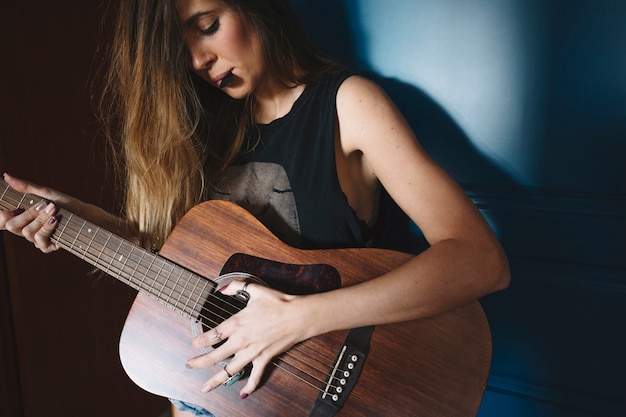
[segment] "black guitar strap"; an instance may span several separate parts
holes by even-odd
[[[333,417],[338,413],[355,385],[362,370],[370,347],[370,340],[375,326],[368,326],[350,330],[347,336],[343,346],[336,358],[333,368],[330,373],[323,390],[318,397],[311,410],[309,417]]]

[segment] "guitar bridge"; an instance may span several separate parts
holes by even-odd
[[[343,346],[336,358],[332,369],[325,383],[325,387],[318,397],[310,413],[309,417],[328,417],[336,414],[344,404],[356,384],[364,365],[369,350],[370,340],[374,327],[369,326],[350,330]]]

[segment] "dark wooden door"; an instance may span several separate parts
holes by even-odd
[[[21,239],[2,231],[0,274],[0,327],[1,403],[0,414],[13,417],[96,416],[139,416],[154,417],[167,408],[167,401],[148,394],[136,387],[125,375],[118,358],[118,340],[125,317],[135,295],[131,290],[107,277],[91,274],[88,265],[66,253],[44,255]],[[0,170],[70,193],[84,200],[113,209],[112,187],[105,170],[103,141],[99,139],[91,102],[89,86],[99,34],[99,18],[102,12],[99,1],[72,0],[59,2],[36,0],[27,2],[13,1],[4,4],[0,29]]]

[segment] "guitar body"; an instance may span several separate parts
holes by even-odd
[[[338,416],[390,417],[423,416],[467,417],[477,414],[487,380],[491,357],[491,340],[489,326],[480,304],[475,302],[467,306],[432,318],[375,327],[368,356],[358,381]],[[202,353],[190,346],[195,321],[140,292],[131,308],[120,340],[120,354],[123,365],[130,378],[142,388],[152,393],[198,405],[212,412],[216,417],[255,416],[274,416],[307,417],[319,393],[318,387],[310,384],[310,378],[325,380],[348,332],[334,332],[305,341],[283,355],[291,363],[301,363],[305,377],[298,377],[298,370],[284,370],[285,366],[269,366],[261,387],[246,399],[240,400],[239,395],[243,380],[228,387],[222,386],[207,394],[200,392],[200,386],[220,368],[186,369],[185,361]],[[164,245],[159,255],[210,280],[217,278],[233,254],[243,254],[288,265],[328,264],[340,274],[341,286],[349,286],[380,275],[407,261],[412,256],[399,252],[377,249],[302,250],[293,248],[281,242],[245,210],[227,202],[211,201],[195,207],[181,220]]]

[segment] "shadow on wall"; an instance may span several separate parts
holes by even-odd
[[[481,115],[483,125],[517,123],[518,130],[507,138],[496,133],[491,139],[511,148],[506,162],[525,160],[525,176],[510,176],[511,170],[486,156],[470,139],[471,130],[465,130],[455,120],[453,111],[418,86],[376,74],[368,74],[385,89],[404,114],[425,149],[467,190],[474,200],[482,198],[496,230],[510,258],[514,278],[509,290],[482,299],[492,327],[494,351],[490,383],[480,415],[517,415],[550,416],[611,416],[624,415],[624,333],[614,331],[615,318],[624,316],[624,245],[626,173],[626,77],[626,25],[626,3],[612,0],[528,1],[503,0],[494,2],[511,12],[506,17],[521,24],[517,29],[525,48],[502,72],[523,65],[525,72],[511,74],[521,95],[497,91],[499,100],[483,107],[493,111],[508,100],[526,98],[519,114],[502,119],[488,111]],[[312,40],[324,51],[354,68],[373,73],[374,61],[358,51],[368,51],[366,24],[373,30],[390,28],[375,17],[389,4],[379,0],[319,0],[315,2],[292,0]],[[414,1],[428,8],[447,4],[446,12],[465,5],[475,12],[489,0],[475,2],[397,0],[405,6]],[[397,39],[377,32],[376,51]],[[358,21],[358,10],[372,4],[367,22]],[[482,45],[496,62],[506,58]],[[394,66],[390,53],[383,55],[384,64]],[[483,60],[475,69],[482,74]],[[400,45],[389,44],[392,53]],[[487,59],[485,67],[494,64]],[[385,24],[394,24],[390,17]]]
[[[407,119],[426,151],[458,181],[464,184],[471,183],[485,183],[501,185],[510,185],[515,183],[514,179],[476,148],[467,136],[447,112],[425,92],[416,86],[397,79],[384,78],[370,71],[366,63],[359,62],[356,45],[365,41],[361,38],[362,28],[352,26],[357,23],[347,15],[347,10],[342,1],[334,0],[320,0],[314,3],[298,0],[293,0],[293,4],[313,42],[325,52],[341,61],[350,67],[362,70],[364,74],[382,86]]]
[[[509,186],[515,184],[515,180],[477,148],[450,115],[426,93],[418,87],[396,79],[382,77],[371,70],[366,63],[361,62],[357,54],[357,46],[364,42],[361,27],[354,27],[359,23],[348,17],[348,9],[343,1],[335,0],[320,0],[314,3],[303,0],[292,0],[293,5],[312,41],[322,50],[352,68],[362,71],[364,75],[376,82],[385,90],[406,118],[425,150],[458,182],[465,186],[489,184],[493,186]],[[384,235],[379,237],[379,246],[418,253],[428,246],[419,231],[389,197],[384,195],[381,215],[386,219]],[[350,9],[353,14],[355,5],[350,5]]]

